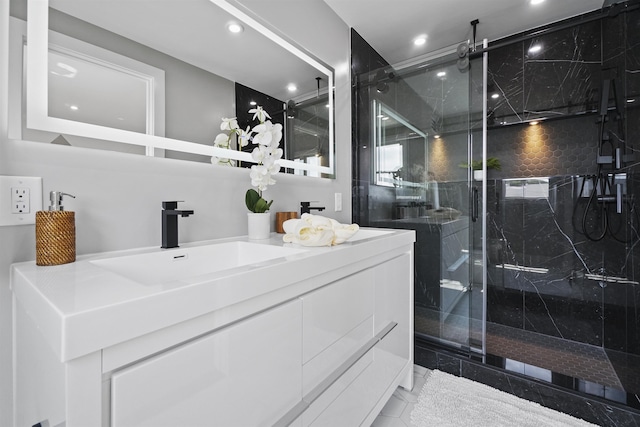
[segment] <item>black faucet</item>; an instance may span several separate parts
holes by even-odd
[[[301,215],[305,213],[310,213],[311,210],[315,210],[322,211],[326,208],[324,207],[311,207],[310,204],[312,202],[301,202],[301,206],[300,211]]]
[[[187,217],[195,213],[193,210],[176,210],[178,201],[163,201],[162,204],[162,248],[174,248],[178,247],[178,216]]]

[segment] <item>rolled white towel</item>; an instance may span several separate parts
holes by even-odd
[[[332,244],[335,245],[340,244],[346,241],[354,235],[359,229],[358,224],[352,224],[348,225],[344,224],[340,224],[340,227],[335,227],[334,232],[335,236]]]
[[[283,227],[285,234],[282,240],[288,243],[295,243],[304,246],[330,246],[340,244],[347,240],[357,232],[360,227],[356,224],[344,225],[333,219],[317,215],[303,214],[300,219],[291,219],[284,222]]]

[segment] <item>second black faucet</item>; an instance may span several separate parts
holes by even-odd
[[[325,207],[314,207],[310,206],[311,202],[301,202],[300,214],[308,213],[312,210],[324,211]]]

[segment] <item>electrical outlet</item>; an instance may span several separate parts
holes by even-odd
[[[43,205],[42,194],[42,178],[38,177],[0,176],[0,226],[7,226],[35,224],[35,212],[41,210]]]
[[[11,205],[12,209],[12,214],[26,214],[30,212],[30,189],[27,187],[11,187],[12,201]]]
[[[334,197],[335,199],[335,212],[339,212],[342,211],[342,194],[340,193],[335,193]]]

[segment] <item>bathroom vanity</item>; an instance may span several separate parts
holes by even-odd
[[[32,426],[44,421],[50,426],[251,426],[284,425],[303,426],[370,425],[398,385],[411,390],[413,379],[413,258],[414,230],[361,229],[350,241],[336,247],[308,248],[283,243],[281,235],[273,234],[269,240],[249,241],[244,237],[186,244],[174,249],[148,248],[80,257],[75,263],[51,267],[37,267],[34,262],[14,264],[10,275],[14,300],[15,398],[15,425]]]

